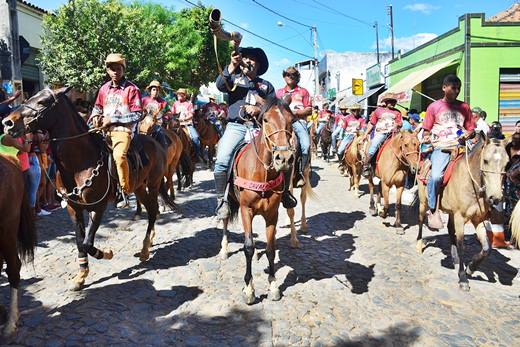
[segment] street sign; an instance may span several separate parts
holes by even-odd
[[[327,93],[327,97],[329,100],[333,100],[336,96],[336,88],[332,88],[328,89]]]
[[[363,87],[363,79],[359,79],[353,78],[352,81],[352,94],[355,95],[363,95],[364,92]]]

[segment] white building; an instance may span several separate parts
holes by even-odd
[[[42,25],[43,17],[47,12],[43,9],[22,0],[6,0],[0,2],[0,77],[2,81],[2,85],[6,90],[21,89],[29,95],[32,95],[43,88],[44,79],[41,72],[36,62],[36,57],[41,47]]]

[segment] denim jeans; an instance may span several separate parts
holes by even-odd
[[[36,202],[38,189],[41,177],[41,171],[39,162],[38,157],[34,154],[30,154],[29,159],[30,167],[28,171],[28,185],[27,190],[30,206],[34,209]]]
[[[428,203],[428,207],[435,210],[437,201],[437,195],[440,185],[442,184],[444,172],[450,160],[450,153],[443,152],[439,149],[434,149],[432,153],[430,158],[431,162],[431,172],[430,177],[427,183]]]
[[[344,153],[347,146],[354,140],[355,136],[355,134],[346,134],[340,143],[338,150],[338,155],[340,155],[342,157]]]
[[[227,124],[227,125],[223,135],[219,142],[218,147],[214,169],[214,173],[227,172],[229,167],[230,167],[233,154],[238,146],[244,139],[246,135],[247,131],[247,126],[237,123],[231,122]]]
[[[198,156],[202,157],[201,149],[201,145],[199,135],[194,126],[192,125],[188,125],[186,126],[189,132],[193,143],[195,147],[195,150]]]
[[[337,126],[333,132],[332,131],[331,140],[332,141],[331,143],[333,151],[336,151],[337,145],[337,139],[342,137],[340,135],[344,129],[341,127]]]
[[[319,123],[317,129],[316,134],[319,135],[324,127],[326,126],[326,123]]]
[[[296,120],[292,125],[293,130],[297,136],[302,155],[307,155],[309,154],[310,142],[310,137],[308,131],[307,133],[306,122],[303,120]]]
[[[379,148],[388,137],[389,137],[390,133],[375,133],[370,143],[370,146],[368,150],[368,156],[371,158],[376,154]]]

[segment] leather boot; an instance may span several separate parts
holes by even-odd
[[[222,220],[229,218],[230,212],[229,205],[227,201],[227,197],[225,197],[226,188],[228,183],[227,174],[226,172],[215,172],[214,175],[215,184],[215,188],[217,196],[217,206],[215,212],[217,219]]]
[[[308,155],[302,154],[301,157],[300,165],[298,175],[298,179],[296,183],[296,188],[300,188],[304,186],[306,183],[304,177],[304,172],[306,167],[308,163],[309,157]]]
[[[366,158],[365,156],[365,162],[364,160],[362,171],[362,175],[364,178],[368,178],[370,175],[371,168],[370,165],[371,157],[367,156]]]
[[[284,173],[284,191],[282,195],[282,204],[285,209],[294,208],[297,206],[297,201],[290,191],[291,177],[291,171],[289,170],[285,172]]]

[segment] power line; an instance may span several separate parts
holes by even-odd
[[[221,20],[236,27],[241,29],[241,30],[261,39],[274,45],[278,47],[294,53],[305,57],[310,59],[314,59],[314,57],[308,55],[295,50],[285,46],[279,44],[273,41],[255,33],[243,27],[228,20],[224,19]],[[195,7],[202,8],[204,8],[204,6],[197,4],[196,4],[189,0],[183,0],[186,2]]]
[[[330,12],[341,15],[352,20],[368,26],[373,27],[373,23],[370,23],[365,21],[349,15],[339,11],[327,5],[321,3],[316,0],[313,0],[313,2],[323,7],[328,9]]]
[[[294,23],[299,25],[304,26],[310,29],[312,26],[305,24],[290,18],[279,13],[278,12],[267,7],[255,0],[253,0],[251,1],[270,12],[275,14],[281,17]]]

